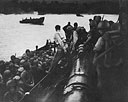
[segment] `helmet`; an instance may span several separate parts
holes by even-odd
[[[5,70],[4,72],[4,76],[11,76],[11,71],[9,70]]]
[[[97,27],[99,29],[109,29],[110,27],[110,25],[108,21],[105,20],[100,22],[99,23]]]
[[[17,76],[13,77],[13,80],[20,80],[20,76],[16,75]]]
[[[6,82],[6,85],[9,89],[9,87],[13,87],[16,86],[16,82],[12,79],[13,80],[10,80]]]
[[[24,64],[25,62],[25,60],[23,58],[20,62],[20,64]]]
[[[25,70],[23,69],[25,68],[22,67],[18,68],[19,73],[20,72],[23,72]]]

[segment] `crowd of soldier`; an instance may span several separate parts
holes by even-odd
[[[13,54],[10,58],[10,61],[0,61],[0,101],[3,102],[18,102],[23,96],[24,98],[25,93],[30,91],[31,88],[47,74],[50,66],[50,64],[52,60],[54,55],[54,50],[53,52],[52,48],[47,49],[43,50],[38,50],[38,46],[36,46],[36,50],[34,51],[30,51],[28,48],[25,52],[22,57],[17,57],[14,55]],[[45,47],[48,46],[48,42],[49,43],[48,41]]]
[[[120,38],[120,27],[119,23],[115,23],[112,21],[104,20],[99,16],[94,16],[94,18],[93,19],[89,19],[89,23],[90,29],[88,33],[84,27],[80,27],[76,21],[73,27],[69,21],[65,27],[64,25],[63,29],[65,33],[65,38],[61,32],[61,26],[56,24],[55,28],[56,32],[54,36],[54,42],[55,40],[54,46],[54,50],[50,48],[44,51],[45,50],[38,50],[38,46],[36,46],[36,50],[31,52],[28,48],[21,58],[18,58],[12,54],[11,59],[9,62],[1,61],[0,62],[0,95],[0,101],[9,102],[17,102],[24,96],[25,92],[29,91],[43,76],[45,76],[50,69],[51,62],[53,58],[55,59],[54,53],[58,50],[63,50],[64,53],[68,53],[72,54],[80,44],[84,44],[84,46],[89,46],[88,49],[89,50],[93,53],[93,64],[97,63],[96,59],[98,55],[99,55],[106,50],[110,48],[113,44],[117,45],[117,39]],[[59,59],[58,57],[58,62],[62,57],[61,55]],[[49,43],[48,41],[46,45]]]

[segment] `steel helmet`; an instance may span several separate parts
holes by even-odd
[[[6,85],[9,89],[9,87],[13,87],[17,85],[16,84],[15,80],[12,79],[6,82]]]
[[[109,29],[110,27],[110,25],[108,21],[106,20],[99,22],[98,26],[96,27],[99,29]]]
[[[20,64],[24,64],[26,62],[23,58],[20,62]]]
[[[22,67],[18,68],[19,73],[20,72],[23,72],[25,70],[23,69],[25,68]]]
[[[16,75],[17,76],[13,77],[13,80],[20,80],[20,76]]]
[[[10,78],[11,74],[11,71],[9,70],[5,70],[4,72],[4,76],[9,76]]]

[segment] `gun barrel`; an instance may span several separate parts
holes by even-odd
[[[86,57],[82,55],[85,55],[84,51],[82,50],[84,50],[84,46],[82,46],[80,45],[78,49],[78,51],[77,55],[74,56],[73,60],[73,64],[72,71],[69,78],[68,82],[64,89],[64,93],[65,97],[64,98],[64,102],[88,102],[87,92],[88,88],[88,84],[87,82],[88,78],[88,74],[87,71],[88,73],[87,61]]]

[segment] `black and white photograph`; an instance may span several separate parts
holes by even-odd
[[[0,102],[128,102],[128,0],[0,0]]]

